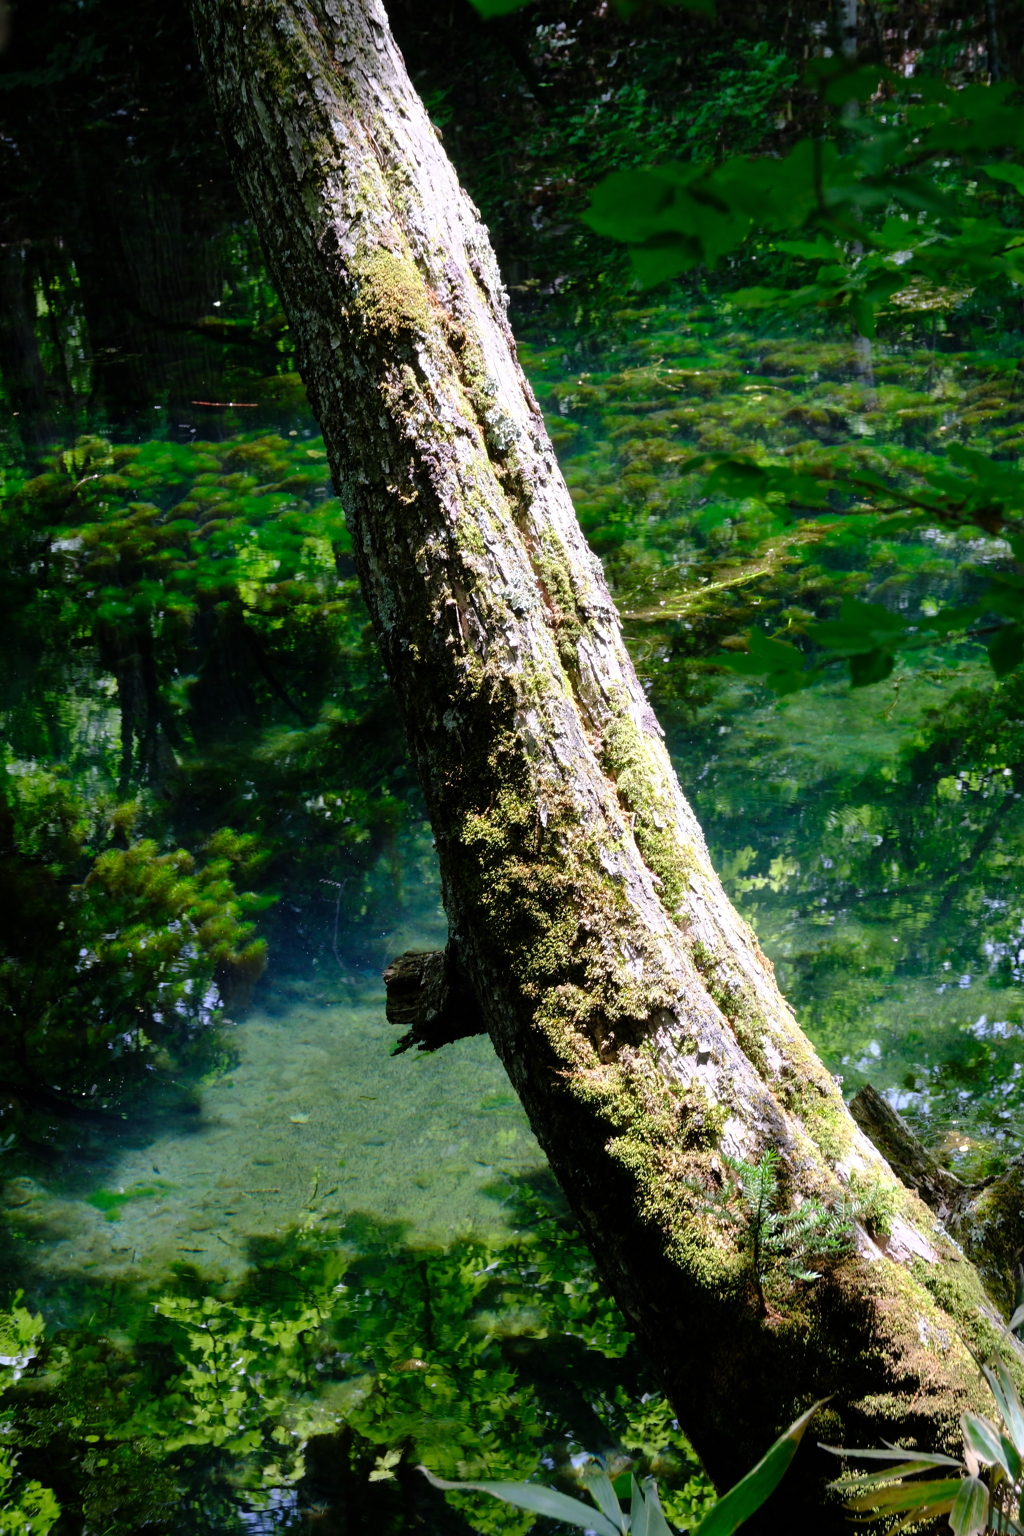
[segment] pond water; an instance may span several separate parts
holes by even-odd
[[[8,548],[2,713],[17,964],[9,970],[10,1068],[2,1103],[5,1422],[20,1457],[0,1495],[26,1499],[31,1479],[55,1491],[64,1531],[406,1528],[523,1531],[519,1516],[420,1487],[416,1458],[452,1477],[563,1471],[582,1448],[631,1456],[663,1477],[668,1512],[682,1525],[696,1519],[708,1488],[566,1220],[523,1115],[486,1040],[391,1059],[380,972],[394,954],[444,942],[431,842],[370,642],[320,441],[284,357],[277,372],[246,378],[246,406],[140,402],[132,420],[81,420],[33,460],[7,413],[3,529]],[[612,580],[634,654],[730,894],[753,924],[806,1028],[849,1092],[870,1079],[956,1167],[981,1171],[1020,1147],[1024,1012],[1024,829],[1016,784],[1024,768],[1024,688],[1013,673],[997,684],[979,646],[922,648],[879,685],[854,690],[839,672],[783,699],[721,668],[722,647],[754,625],[794,632],[851,593],[906,612],[932,613],[1006,553],[995,539],[867,538],[849,519],[791,524],[758,503],[705,495],[685,460],[699,451],[761,444],[812,453],[827,443],[939,456],[950,433],[1012,453],[1018,416],[1007,352],[961,353],[903,331],[877,347],[871,380],[842,336],[745,331],[730,312],[684,293],[587,322],[536,311],[522,320],[524,358],[546,409],[582,521]],[[197,400],[231,400],[238,383],[227,347]]]

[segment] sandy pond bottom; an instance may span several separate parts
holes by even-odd
[[[160,1277],[176,1261],[190,1263],[212,1278],[244,1272],[249,1239],[301,1227],[335,1226],[350,1213],[367,1213],[407,1242],[443,1242],[458,1234],[497,1235],[510,1228],[502,1205],[512,1190],[511,1178],[544,1166],[543,1156],[487,1037],[463,1040],[431,1056],[411,1052],[391,1059],[395,1030],[386,1022],[380,977],[368,976],[334,987],[346,1000],[325,998],[322,982],[280,980],[232,1034],[237,1064],[229,1074],[202,1087],[195,1110],[130,1128],[51,1178],[15,1178],[6,1185],[5,1203],[21,1238],[20,1253],[31,1269],[33,1290],[62,1289],[77,1278],[143,1281]]]

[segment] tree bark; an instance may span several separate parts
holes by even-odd
[[[815,1398],[835,1394],[820,1421],[822,1438],[856,1446],[912,1437],[924,1446],[955,1444],[960,1413],[980,1392],[971,1352],[990,1349],[999,1319],[973,1268],[861,1132],[794,1018],[752,933],[726,899],[627,653],[599,561],[587,549],[531,390],[519,368],[490,243],[409,81],[379,0],[192,0],[200,46],[227,144],[299,348],[301,369],[349,520],[360,578],[430,811],[452,940],[492,1039],[595,1256],[715,1483],[727,1486],[752,1465],[776,1433]],[[750,1219],[736,1190],[735,1160],[756,1161],[769,1148],[779,1153],[787,1206],[813,1201],[848,1221],[851,1248],[821,1263],[817,1281],[793,1280],[782,1260],[755,1276]],[[836,1463],[805,1447],[783,1485],[788,1529],[843,1531],[846,1521],[822,1490]]]

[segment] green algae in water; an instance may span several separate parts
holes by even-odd
[[[153,1198],[171,1186],[136,1186],[125,1191],[116,1191],[98,1190],[86,1197],[86,1203],[103,1213],[108,1221],[120,1221],[121,1210],[123,1206],[134,1200]]]

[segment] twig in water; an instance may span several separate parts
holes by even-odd
[[[332,948],[335,960],[341,970],[345,973],[345,967],[340,959],[337,946],[339,920],[340,916],[340,903],[343,892],[348,882],[348,876],[341,883],[326,879],[321,879],[320,883],[335,887],[338,892],[336,902],[332,941]]]

